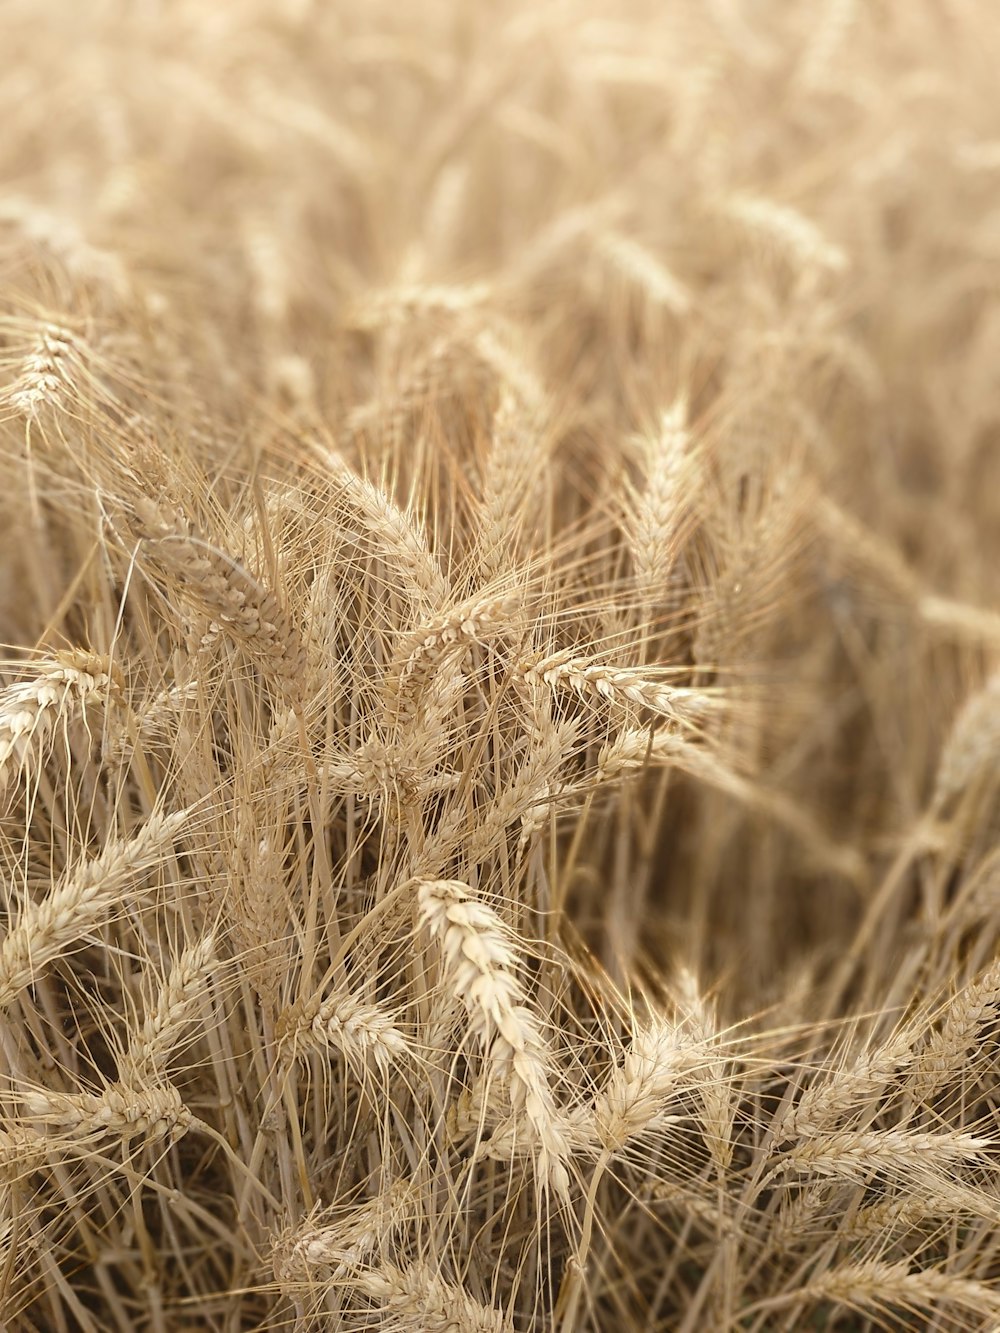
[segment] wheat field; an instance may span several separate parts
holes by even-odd
[[[4,0],[0,23],[0,1327],[13,1333],[379,1330],[395,1333],[660,1333],[1000,1329],[1000,107],[1000,9],[978,0]]]

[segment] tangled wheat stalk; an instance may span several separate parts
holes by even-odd
[[[9,0],[0,10],[0,641],[0,1326],[15,1333],[239,1333],[243,1330],[763,1333],[767,1330],[994,1330],[1000,1317],[997,1037],[1000,1014],[1000,606],[1000,309],[996,284],[1000,23],[990,4],[611,0],[384,3]]]

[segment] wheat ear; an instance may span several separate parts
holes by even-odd
[[[355,1272],[348,1278],[355,1290],[381,1303],[388,1325],[402,1333],[511,1333],[512,1327],[500,1311],[475,1301],[464,1288],[447,1281],[430,1264],[418,1262],[402,1268],[392,1264]]]
[[[298,1002],[279,1013],[276,1034],[280,1045],[294,1057],[302,1057],[312,1052],[338,1050],[360,1079],[366,1077],[372,1062],[385,1075],[391,1068],[407,1060],[412,1054],[410,1044],[386,1011],[376,1004],[363,1000],[343,986],[323,996],[319,994]]]
[[[165,514],[153,500],[141,499],[134,505],[138,535],[144,538],[144,556],[182,595],[213,620],[229,638],[251,653],[291,701],[299,700],[303,687],[302,673],[306,662],[305,647],[280,599],[239,559],[197,533],[183,513]]]
[[[412,1181],[396,1181],[376,1197],[355,1208],[337,1221],[329,1220],[333,1209],[317,1209],[298,1226],[278,1237],[274,1245],[272,1264],[278,1284],[292,1295],[295,1288],[308,1284],[337,1282],[367,1262],[378,1248],[392,1242],[396,1233],[406,1226],[419,1204],[420,1191]]]
[[[30,773],[32,766],[43,762],[59,723],[66,724],[93,703],[107,702],[119,694],[123,683],[121,673],[107,658],[83,650],[73,649],[61,651],[35,665],[33,677],[18,681],[0,690],[0,795],[5,790],[16,769],[19,774]]]
[[[572,690],[580,696],[620,703],[627,701],[676,722],[696,725],[723,707],[724,701],[720,695],[688,687],[670,685],[651,668],[640,669],[602,664],[565,653],[559,653],[520,663],[520,672],[527,681]]]
[[[498,1077],[507,1084],[513,1112],[525,1116],[536,1152],[540,1178],[565,1194],[569,1178],[564,1164],[570,1150],[563,1134],[549,1080],[550,1053],[539,1022],[525,1005],[525,992],[518,976],[518,961],[505,926],[493,910],[475,897],[468,885],[457,881],[425,880],[418,883],[420,919],[440,942],[445,974],[455,997],[465,1005],[473,1034],[477,1037]]]
[[[134,889],[136,881],[156,865],[189,818],[187,811],[151,815],[131,839],[110,841],[98,856],[74,866],[48,896],[38,902],[26,903],[16,923],[0,945],[0,1008],[7,1006],[40,975],[45,966],[95,929],[122,902],[127,890]]]
[[[216,940],[212,933],[181,952],[149,1007],[141,1027],[131,1040],[120,1067],[123,1077],[133,1082],[161,1073],[166,1061],[178,1043],[207,987],[217,965]]]

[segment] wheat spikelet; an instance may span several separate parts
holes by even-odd
[[[182,513],[164,514],[153,500],[141,499],[135,503],[137,533],[143,538],[144,558],[230,637],[241,646],[253,652],[289,699],[297,699],[303,687],[301,675],[306,659],[304,645],[279,599],[238,559],[199,535]]]
[[[981,1281],[960,1277],[939,1268],[915,1269],[903,1261],[893,1263],[874,1259],[833,1268],[813,1279],[795,1296],[796,1300],[828,1300],[862,1309],[886,1310],[893,1306],[929,1311],[941,1303],[955,1305],[994,1320],[1000,1316],[1000,1299],[992,1287]]]
[[[637,595],[648,616],[663,600],[677,556],[677,543],[684,516],[685,488],[689,466],[690,438],[687,421],[687,403],[680,399],[661,413],[659,433],[641,437],[643,460],[643,484],[630,489],[624,524],[635,571]]]
[[[898,1176],[909,1175],[916,1180],[941,1179],[964,1162],[976,1163],[993,1146],[990,1139],[963,1132],[928,1133],[906,1130],[876,1130],[872,1131],[845,1131],[833,1134],[817,1135],[782,1153],[781,1168],[861,1183],[872,1174],[879,1171]]]
[[[826,238],[817,226],[797,210],[764,197],[738,193],[728,196],[724,206],[724,216],[742,230],[752,243],[764,247],[799,271],[807,274],[825,270],[835,274],[846,270],[849,262],[845,252]]]
[[[401,509],[388,494],[369,479],[359,476],[342,455],[328,448],[316,448],[316,461],[334,485],[336,501],[346,519],[352,518],[360,535],[378,557],[389,565],[400,584],[400,590],[414,598],[419,606],[437,610],[452,599],[449,584],[429,546],[426,535],[415,518]]]
[[[477,559],[484,582],[488,584],[504,574],[513,559],[523,555],[527,536],[533,531],[538,515],[539,489],[542,478],[546,424],[537,399],[533,396],[526,401],[506,379],[502,384],[497,407],[493,415],[489,450],[483,469],[480,500],[482,517],[477,536]]]
[[[849,1065],[826,1071],[822,1077],[816,1076],[782,1122],[782,1135],[796,1137],[804,1141],[824,1133],[848,1116],[864,1111],[883,1095],[887,1087],[915,1061],[913,1034],[902,1033],[885,1045],[863,1054]]]
[[[1000,1010],[1000,959],[960,991],[951,1001],[939,1029],[933,1034],[917,1057],[910,1075],[909,1088],[913,1095],[923,1101],[929,1101],[954,1078],[969,1066],[970,1054],[977,1043],[982,1029],[995,1018]]]
[[[531,746],[523,761],[497,794],[492,804],[479,812],[475,826],[468,833],[462,848],[472,864],[483,860],[496,849],[509,826],[516,821],[521,822],[520,847],[541,827],[548,813],[548,806],[558,790],[557,776],[577,743],[580,728],[573,722],[554,723],[543,717],[531,739]]]
[[[332,1221],[333,1209],[317,1210],[297,1227],[278,1237],[275,1242],[272,1263],[277,1280],[284,1289],[294,1292],[295,1287],[305,1284],[338,1282],[366,1263],[379,1248],[393,1242],[396,1233],[405,1227],[419,1203],[419,1190],[413,1181],[401,1180],[395,1182],[374,1198],[353,1209],[336,1222]]]
[[[24,361],[17,378],[4,395],[11,408],[30,421],[38,417],[45,408],[59,408],[64,405],[71,382],[71,367],[74,357],[75,339],[69,331],[52,324],[43,327],[31,351]]]
[[[441,615],[410,633],[395,655],[386,678],[385,695],[394,714],[408,715],[415,712],[435,675],[446,664],[450,665],[470,648],[509,628],[520,605],[520,598],[505,593],[500,596],[481,595]]]
[[[492,294],[490,284],[483,282],[470,282],[459,285],[450,285],[429,283],[415,284],[403,284],[377,289],[368,290],[352,304],[345,314],[345,324],[349,327],[367,331],[381,331],[396,325],[405,324],[414,319],[443,314],[449,316],[465,315],[486,303]]]
[[[932,808],[939,808],[968,788],[975,781],[997,767],[997,756],[1000,751],[1000,674],[992,677],[982,689],[972,694],[958,710],[940,755],[932,796]]]
[[[51,1155],[59,1153],[65,1146],[60,1140],[35,1129],[12,1123],[0,1130],[0,1180],[7,1181],[25,1176],[42,1166]]]
[[[730,1086],[727,1062],[723,1057],[706,1055],[699,1071],[696,1093],[703,1106],[706,1139],[711,1155],[721,1174],[730,1166],[733,1153],[732,1135],[735,1104]],[[719,1045],[719,1034],[713,1008],[701,994],[696,977],[688,969],[682,969],[678,981],[685,1028],[697,1044],[707,1051]]]
[[[621,1065],[616,1066],[588,1111],[600,1142],[611,1152],[620,1151],[631,1139],[657,1124],[668,1101],[676,1095],[686,1077],[706,1059],[704,1047],[662,1016],[635,1030]]]
[[[1000,1221],[1000,1199],[963,1188],[958,1182],[948,1180],[946,1188],[938,1190],[926,1189],[917,1194],[889,1198],[882,1202],[868,1205],[859,1209],[844,1231],[853,1239],[884,1237],[898,1231],[907,1231],[921,1227],[938,1228],[944,1218],[958,1218],[965,1215],[987,1219],[995,1225]]]
[[[613,702],[630,702],[677,723],[695,725],[718,713],[725,703],[719,695],[688,687],[670,685],[651,670],[607,665],[561,653],[533,661],[521,661],[519,669],[526,682],[572,690],[581,697]]]
[[[594,236],[594,251],[613,271],[620,274],[642,294],[647,301],[677,317],[685,316],[692,306],[692,295],[682,281],[674,275],[664,263],[646,247],[634,239],[613,230],[602,230]]]

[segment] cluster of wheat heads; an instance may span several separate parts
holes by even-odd
[[[1000,28],[983,0],[868,2],[342,0],[7,0],[0,13],[0,830],[0,1325],[17,1333],[239,1333],[243,1330],[719,1330],[993,1329],[1000,1326],[997,1034],[1000,1017],[1000,378],[1000,115],[994,93]]]

